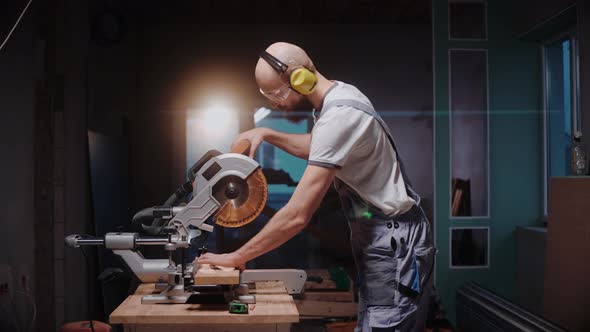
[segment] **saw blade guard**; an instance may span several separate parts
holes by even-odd
[[[253,173],[248,176],[246,180],[230,176],[223,179],[214,186],[214,194],[218,200],[222,205],[220,209],[216,214],[214,218],[217,225],[228,227],[241,227],[253,221],[263,210],[267,200],[267,181],[259,167]]]
[[[193,184],[193,199],[179,212],[175,215],[171,222],[181,233],[187,232],[189,225],[211,232],[214,226],[204,223],[211,215],[216,214],[215,221],[218,225],[229,227],[240,227],[254,220],[261,212],[264,207],[268,195],[266,180],[258,163],[254,160],[244,155],[236,153],[226,153],[211,158],[196,172]]]

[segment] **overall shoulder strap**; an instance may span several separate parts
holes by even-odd
[[[390,131],[387,125],[375,110],[372,105],[353,99],[337,99],[329,102],[323,106],[322,111],[327,110],[333,107],[342,106],[348,106],[363,112],[375,118],[385,132],[388,139],[391,144],[393,149],[396,154],[398,162],[400,163],[400,167],[406,188],[410,196],[419,204],[420,198],[413,188],[405,170],[403,162]]]
[[[392,136],[387,125],[374,109],[373,106],[357,100],[349,99],[340,99],[336,100],[333,100],[324,105],[323,110],[329,109],[333,107],[342,106],[346,106],[351,107],[364,112],[369,115],[373,116],[379,123],[385,132],[395,152],[399,155]],[[401,158],[398,156],[399,160]]]

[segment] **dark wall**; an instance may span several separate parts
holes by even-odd
[[[21,24],[0,53],[0,153],[2,157],[0,179],[2,186],[0,193],[0,208],[2,212],[0,219],[0,226],[2,237],[0,244],[0,264],[7,264],[13,269],[13,289],[23,290],[18,281],[22,275],[29,277],[29,286],[33,287],[35,274],[34,257],[35,244],[34,221],[34,168],[34,136],[35,82],[40,70],[36,51],[35,34],[35,24],[31,15],[22,19]],[[3,5],[0,14],[0,44],[18,17],[20,9],[16,5]],[[26,319],[25,313],[29,313],[30,305],[24,297],[15,294],[14,303],[18,319]],[[12,313],[8,309],[11,305],[2,300],[3,308],[0,312],[0,331],[5,327],[6,318],[10,322]]]
[[[522,0],[514,2],[513,13],[513,30],[516,36],[526,33],[543,24],[553,16],[570,6],[576,4],[576,0]],[[507,16],[510,10],[506,10]]]
[[[64,188],[65,234],[95,234],[95,229],[93,224],[89,174],[88,145],[88,111],[93,95],[88,83],[89,53],[90,21],[88,15],[91,1],[69,1],[64,1],[57,13],[57,25],[58,30],[55,65],[56,71],[64,76],[63,97],[64,127],[63,132],[65,152],[63,171],[65,175]],[[57,313],[57,322],[63,319],[67,322],[92,318],[108,320],[94,313],[99,309],[99,305],[94,303],[98,282],[96,278],[100,272],[96,269],[95,250],[87,248],[89,258],[87,262],[79,249],[66,248],[64,258],[64,272],[63,283],[66,290],[62,317]],[[58,6],[62,3],[58,1]]]
[[[83,1],[70,2],[33,2],[0,54],[0,102],[2,113],[0,124],[0,152],[3,156],[1,178],[3,189],[0,194],[3,212],[0,221],[3,238],[0,245],[0,264],[9,264],[13,269],[16,290],[22,288],[21,277],[28,277],[27,286],[37,304],[36,324],[46,330],[56,330],[65,320],[77,320],[88,318],[88,285],[93,285],[97,273],[92,273],[90,284],[87,279],[86,266],[79,251],[68,251],[63,248],[63,236],[67,233],[88,233],[87,185],[84,65],[86,35],[88,30],[83,23],[88,19],[83,13],[88,12]],[[0,34],[3,41],[21,13],[26,3],[18,1],[3,7],[0,13]],[[31,302],[23,296],[15,296],[16,318],[22,322],[29,322],[32,314]]]

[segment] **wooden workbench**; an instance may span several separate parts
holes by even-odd
[[[256,294],[256,304],[249,307],[249,311],[247,315],[229,313],[227,305],[205,307],[198,304],[141,304],[142,296],[154,293],[154,284],[141,284],[134,294],[129,296],[110,316],[109,320],[111,324],[123,324],[126,331],[148,332],[163,331],[170,332],[205,331],[289,331],[291,323],[299,322],[299,314],[293,298],[287,294],[282,282],[256,282],[256,289],[252,289],[249,293]]]

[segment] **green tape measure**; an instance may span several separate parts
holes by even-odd
[[[231,301],[229,304],[229,311],[230,313],[241,314],[248,314],[248,305],[240,302],[238,301]]]

